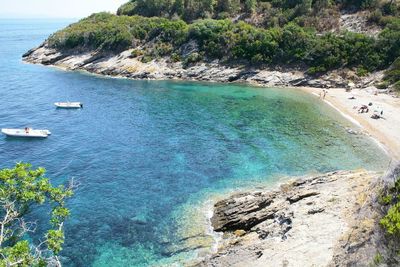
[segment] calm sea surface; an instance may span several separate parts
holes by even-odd
[[[23,140],[0,137],[0,168],[11,167],[18,161],[31,162],[35,167],[42,166],[48,170],[48,175],[56,185],[72,178],[78,179],[82,184],[68,204],[72,211],[72,216],[66,226],[66,243],[62,253],[64,266],[142,266],[168,264],[196,255],[194,248],[209,247],[213,239],[204,232],[205,225],[201,219],[201,207],[207,197],[236,188],[258,186],[285,176],[354,168],[383,169],[386,165],[387,158],[369,138],[348,134],[345,127],[354,127],[312,96],[294,90],[253,88],[248,86],[182,82],[150,81],[134,81],[98,77],[77,72],[67,72],[52,68],[21,63],[21,55],[29,49],[40,44],[49,34],[67,25],[72,21],[16,20],[0,20],[0,128],[29,126],[48,129],[54,134],[45,140]],[[84,102],[83,110],[56,110],[52,103],[67,100]],[[43,222],[47,219],[46,209],[41,208],[33,216]]]

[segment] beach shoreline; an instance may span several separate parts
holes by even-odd
[[[31,51],[23,57],[23,62],[43,65],[66,71],[80,71],[103,77],[142,80],[194,81],[199,82],[243,84],[263,88],[267,87],[299,89],[318,98],[323,89],[328,92],[325,99],[321,99],[348,120],[362,129],[363,133],[371,137],[394,161],[400,161],[400,115],[400,98],[377,89],[371,85],[382,77],[382,73],[373,74],[369,77],[360,80],[357,85],[351,85],[352,81],[339,77],[335,73],[315,79],[306,76],[304,72],[284,70],[280,71],[264,69],[251,70],[238,67],[229,67],[216,64],[200,64],[184,70],[180,63],[169,64],[164,61],[157,62],[143,63],[129,57],[126,51],[117,56],[102,59],[96,63],[86,63],[93,55],[89,54],[65,56],[44,46]],[[374,103],[369,113],[359,114],[354,107],[370,103]],[[374,108],[379,106],[384,112],[383,118],[376,120],[371,118]],[[352,101],[349,96],[356,96]]]
[[[343,88],[332,88],[327,90],[327,94],[325,99],[320,99],[332,107],[344,117],[357,126],[361,128],[362,132],[374,140],[388,155],[392,160],[396,162],[400,160],[400,115],[400,99],[391,95],[372,92],[365,89],[353,89],[349,91]],[[299,87],[303,91],[312,94],[317,98],[323,89],[304,87]],[[372,119],[373,110],[378,107],[384,111],[383,118],[377,119]],[[357,109],[362,105],[367,105],[372,103],[369,113],[358,113]],[[348,99],[353,96],[356,99]]]

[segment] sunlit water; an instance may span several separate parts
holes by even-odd
[[[386,166],[387,156],[367,137],[347,133],[346,127],[354,127],[314,97],[295,90],[281,89],[262,89],[239,85],[224,85],[201,83],[154,81],[138,81],[104,78],[76,72],[67,72],[47,67],[21,63],[21,55],[44,40],[49,34],[70,23],[66,21],[30,21],[0,20],[0,127],[20,127],[47,128],[54,134],[46,140],[25,140],[0,137],[0,167],[11,167],[15,162],[22,161],[45,167],[54,184],[63,183],[74,176],[82,185],[68,204],[72,211],[72,216],[66,226],[66,243],[62,253],[64,266],[141,266],[166,264],[194,256],[198,247],[210,247],[213,239],[204,232],[205,226],[197,217],[201,217],[203,204],[208,197],[237,188],[257,186],[275,181],[278,177],[356,168],[381,169]],[[67,100],[84,102],[83,110],[56,110],[52,103]],[[44,208],[35,213],[42,223],[47,216]]]

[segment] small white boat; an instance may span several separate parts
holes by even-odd
[[[12,137],[18,137],[37,138],[45,138],[52,134],[51,133],[49,130],[34,130],[30,128],[26,128],[24,129],[1,129],[1,132],[6,135]]]
[[[57,102],[53,104],[58,108],[72,109],[83,108],[83,104],[80,102]]]

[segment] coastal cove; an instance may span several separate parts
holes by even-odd
[[[37,45],[51,33],[69,23],[57,21],[24,21],[1,20],[0,25],[0,50],[3,56],[0,60],[0,71],[4,74],[0,78],[2,107],[0,111],[1,127],[47,127],[54,133],[47,140],[29,141],[0,137],[0,160],[2,168],[9,167],[17,161],[27,161],[46,168],[54,183],[61,183],[72,178],[77,178],[82,185],[68,204],[73,214],[66,226],[66,245],[62,253],[64,266],[145,266],[183,262],[211,250],[215,240],[204,220],[209,198],[233,192],[239,189],[272,186],[289,177],[340,170],[351,170],[361,168],[377,171],[384,170],[388,164],[388,156],[368,137],[329,106],[312,95],[296,89],[280,88],[262,88],[241,84],[229,84],[183,81],[156,81],[116,79],[22,63],[20,56],[29,49]],[[52,103],[67,100],[84,102],[84,109],[75,111],[55,110]],[[47,216],[38,212],[34,216],[42,220]]]

